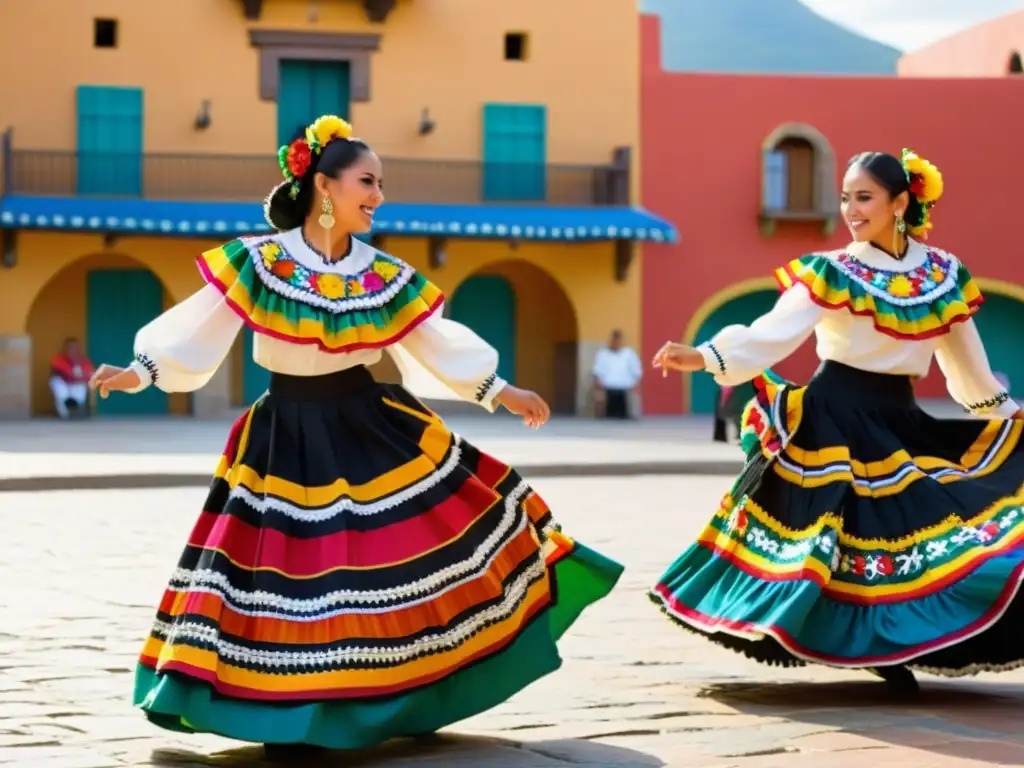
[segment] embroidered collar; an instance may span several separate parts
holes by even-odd
[[[898,260],[869,242],[851,242],[840,255],[845,254],[856,259],[871,268],[892,272],[909,272],[924,263],[930,250],[921,243],[913,239],[908,239],[908,245],[904,256]]]
[[[958,264],[952,257],[934,249],[930,249],[912,240],[905,259],[898,261],[868,243],[853,243],[835,257],[840,270],[874,296],[904,306],[927,304],[957,287]]]
[[[416,273],[412,267],[353,238],[351,254],[335,263],[325,265],[305,243],[300,230],[291,230],[271,237],[242,238],[261,282],[275,294],[336,313],[381,307],[397,295]]]
[[[337,259],[333,259],[324,252],[312,244],[303,231],[299,229],[302,241],[305,247],[316,255],[324,266],[330,266],[343,260],[352,254],[357,239],[350,235],[347,249],[345,254]]]

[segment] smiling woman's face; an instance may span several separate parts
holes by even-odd
[[[384,201],[382,176],[382,165],[379,158],[374,152],[367,150],[361,154],[357,160],[343,171],[337,179],[332,179],[321,174],[317,184],[321,185],[321,194],[328,196],[333,204],[336,223],[343,231],[357,233],[370,231],[375,211]]]
[[[893,200],[886,189],[881,185],[862,167],[852,167],[844,177],[841,200],[841,212],[854,240],[860,242],[877,241],[886,236],[895,222],[898,200]]]

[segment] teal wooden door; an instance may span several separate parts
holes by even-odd
[[[347,62],[290,60],[281,60],[279,66],[278,118],[277,130],[279,145],[288,143],[298,131],[304,128],[320,116],[330,114],[349,119],[350,107],[350,68]]]
[[[290,60],[280,60],[277,123],[277,145],[287,144],[298,133],[320,116],[329,114],[348,119],[350,111],[350,68],[348,62]],[[246,403],[252,403],[265,392],[269,384],[270,373],[255,363],[252,357],[253,333],[247,327],[244,332],[243,397]]]
[[[546,197],[546,134],[547,120],[546,107],[538,105],[485,104],[483,114],[483,200],[489,202],[506,201],[513,202],[544,201]]]
[[[80,85],[77,89],[77,188],[80,195],[141,196],[143,188],[143,90],[138,88]]]
[[[1024,397],[1024,357],[1020,350],[1020,333],[1024,326],[1024,304],[1012,298],[992,293],[986,293],[986,300],[975,316],[975,321],[985,346],[992,371],[1009,378],[1010,394],[1017,398]]]
[[[162,312],[163,304],[163,291],[159,280],[150,271],[143,269],[93,270],[87,274],[86,296],[87,350],[95,365],[105,362],[116,365],[127,365],[134,358],[134,340],[136,331]],[[168,410],[168,396],[156,387],[151,386],[142,392],[130,395],[112,393],[108,399],[97,398],[97,413],[101,415],[116,415],[133,416],[166,414]]]
[[[515,382],[516,360],[516,328],[517,304],[515,290],[503,277],[495,275],[478,275],[469,278],[458,287],[451,301],[450,318],[469,327],[497,350],[499,357],[498,375],[510,382]]]
[[[748,325],[773,307],[779,296],[778,292],[765,290],[753,292],[736,298],[720,306],[711,314],[700,328],[695,339],[695,345],[709,340],[724,327],[734,324]],[[694,414],[713,414],[720,391],[711,374],[698,372],[691,375],[691,409]]]

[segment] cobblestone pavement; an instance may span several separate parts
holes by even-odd
[[[643,591],[704,523],[728,481],[724,478],[639,477],[626,479],[546,479],[536,482],[571,535],[624,561],[628,569],[618,590],[583,616],[564,641],[565,666],[504,705],[449,729],[432,746],[401,743],[359,754],[334,753],[321,764],[365,768],[522,768],[699,766],[719,768],[890,766],[941,768],[947,766],[1024,765],[1024,738],[1018,725],[1024,713],[1024,672],[953,682],[925,679],[921,701],[902,705],[886,699],[883,686],[868,675],[815,668],[790,671],[763,668],[673,627],[646,601]],[[261,766],[259,748],[217,738],[174,734],[152,727],[129,703],[132,668],[159,596],[204,497],[203,488],[0,494],[0,527],[4,547],[0,575],[0,764],[40,768],[112,768],[126,766]]]

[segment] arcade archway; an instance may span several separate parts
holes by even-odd
[[[48,384],[50,359],[60,348],[65,338],[73,336],[80,339],[94,363],[126,364],[133,358],[134,335],[140,327],[155,317],[172,302],[160,278],[139,261],[123,254],[93,254],[79,259],[64,267],[47,282],[34,299],[28,314],[27,331],[33,342],[31,407],[34,415],[54,414],[54,409]],[[130,397],[113,397],[95,402],[96,414],[102,416],[144,416],[189,412],[188,396],[169,396],[154,387]]]

